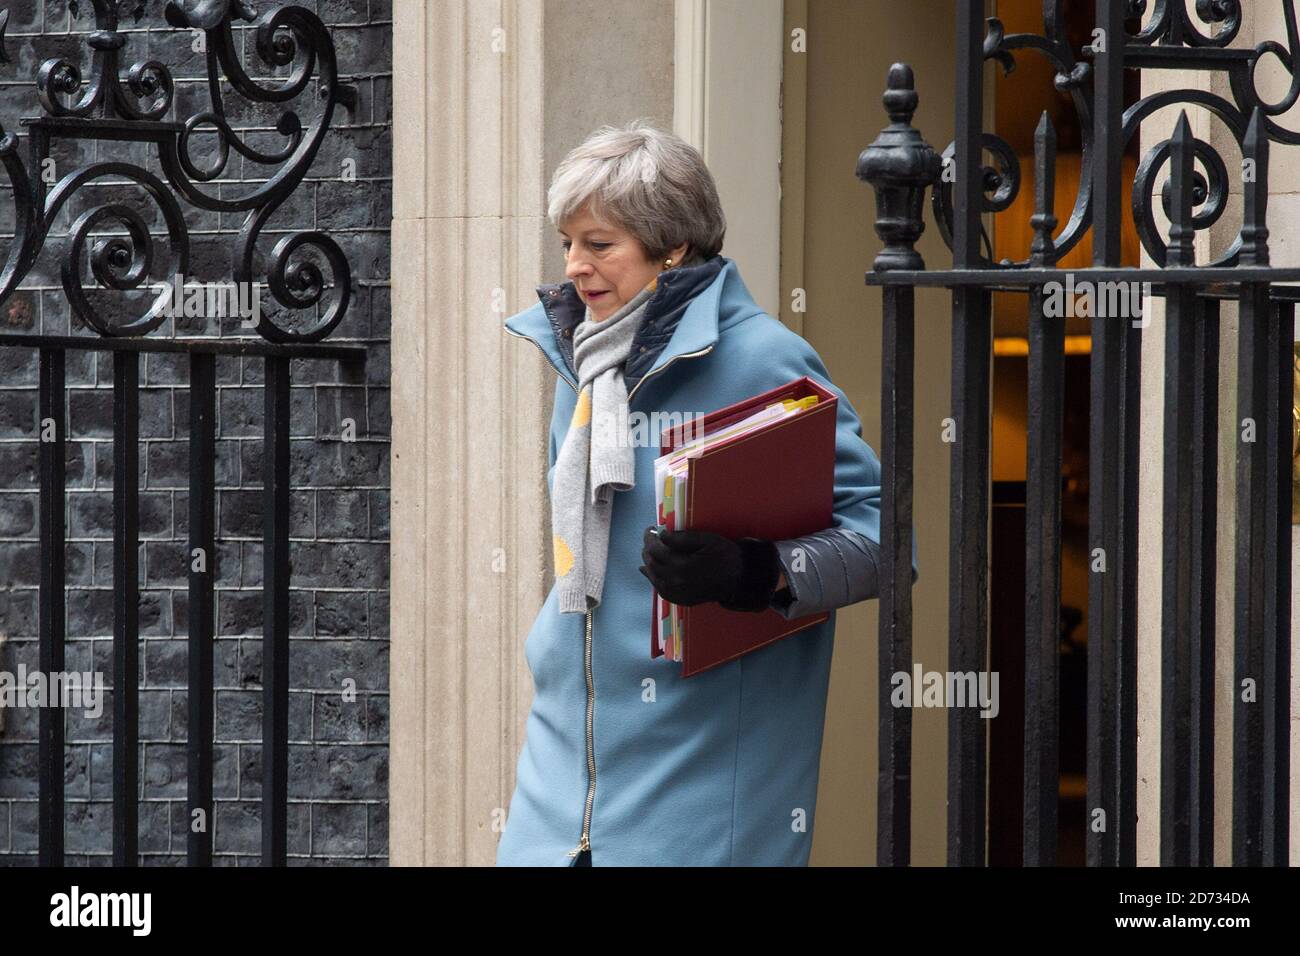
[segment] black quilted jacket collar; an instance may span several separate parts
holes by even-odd
[[[726,263],[720,253],[700,264],[665,270],[659,275],[657,288],[647,304],[646,314],[634,339],[624,372],[624,378],[629,393],[653,366],[659,354],[668,343],[691,301],[715,280]],[[562,283],[538,285],[537,292],[551,325],[557,345],[576,381],[577,375],[574,365],[572,346],[572,331],[585,317],[586,307],[571,280]]]

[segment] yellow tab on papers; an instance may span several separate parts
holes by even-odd
[[[782,403],[787,411],[806,409],[817,403],[819,396],[812,394],[800,399],[785,399]]]

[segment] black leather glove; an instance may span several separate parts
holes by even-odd
[[[652,525],[644,532],[641,570],[662,598],[682,606],[691,606],[713,600],[728,610],[758,612],[769,608],[781,571],[778,551],[771,541],[755,538],[730,539],[717,534],[695,530],[670,531]]]

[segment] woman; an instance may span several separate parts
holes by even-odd
[[[623,129],[601,128],[561,162],[548,193],[548,216],[557,227],[569,282],[538,287],[539,304],[506,320],[506,330],[536,344],[558,373],[550,431],[549,473],[556,580],[524,644],[535,692],[497,863],[510,865],[806,865],[809,856],[836,608],[877,595],[880,467],[852,407],[809,344],[754,304],[733,261],[720,255],[726,225],[713,180],[698,151],[679,138],[637,121]],[[729,539],[700,531],[657,532],[652,462],[659,454],[659,435],[635,448],[618,426],[633,412],[703,414],[807,375],[838,395],[833,526],[792,540]],[[788,619],[831,610],[830,620],[685,680],[668,658],[651,659],[648,644],[652,588],[681,606],[714,600],[730,609],[756,612],[772,607]]]

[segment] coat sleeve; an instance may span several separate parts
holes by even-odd
[[[771,604],[786,620],[831,610],[879,595],[881,467],[877,455],[863,438],[859,416],[843,391],[833,383],[819,355],[807,341],[782,325],[782,347],[768,354],[780,383],[806,374],[837,396],[836,447],[832,526],[811,534],[775,542],[787,585],[773,596]],[[917,578],[915,537],[913,541],[913,580]],[[772,363],[771,356],[780,354],[781,360]]]
[[[772,597],[771,605],[788,620],[840,607],[879,596],[879,544],[858,532],[842,528],[831,527],[815,534],[775,542],[787,584]]]

